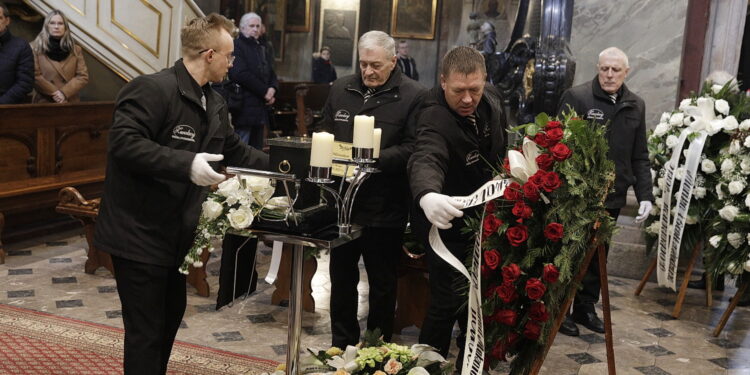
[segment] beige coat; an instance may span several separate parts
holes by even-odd
[[[50,59],[45,54],[34,52],[35,68],[35,90],[32,101],[34,103],[53,103],[52,94],[59,89],[65,96],[68,102],[79,102],[80,100],[78,93],[88,82],[88,73],[81,48],[76,45],[73,52],[64,60],[58,62]]]

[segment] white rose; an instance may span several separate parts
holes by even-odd
[[[740,141],[735,139],[731,141],[728,149],[728,153],[734,155],[739,154],[741,151],[741,146]]]
[[[722,175],[726,177],[731,175],[734,171],[735,167],[736,166],[734,162],[731,158],[728,158],[723,161],[721,165],[721,169]]]
[[[270,186],[270,180],[267,178],[255,176],[245,176],[243,178],[245,182],[247,187],[254,192],[259,192],[265,189]]]
[[[716,168],[715,164],[712,160],[708,159],[704,159],[701,163],[701,170],[705,173],[710,174],[715,172]]]
[[[679,110],[684,112],[685,108],[692,105],[692,99],[690,98],[686,98],[688,99],[684,99],[680,102],[679,109]]]
[[[736,207],[731,205],[728,205],[719,210],[719,213],[720,217],[727,221],[732,222],[739,213],[739,208]]]
[[[744,145],[745,147],[750,148],[750,136],[749,136],[745,138]]]
[[[694,131],[700,131],[708,128],[709,124],[708,120],[700,117],[693,121],[689,124],[689,128]]]
[[[705,129],[709,136],[714,135],[723,130],[724,126],[724,120],[722,119],[714,119],[709,122]]]
[[[666,144],[670,149],[675,147],[678,143],[679,139],[674,135],[669,135],[666,140],[665,142]]]
[[[199,260],[194,262],[192,263],[194,264],[192,264],[194,268],[199,268],[203,266],[203,262]]]
[[[711,87],[711,91],[715,94],[718,94],[721,90],[724,87],[722,86],[717,84],[713,84]]]
[[[213,220],[220,216],[223,211],[223,205],[217,202],[212,199],[209,199],[202,204],[202,216],[208,220]]]
[[[658,234],[659,232],[659,220],[655,221],[645,229],[646,231],[647,232],[653,234]]]
[[[665,134],[670,130],[670,126],[668,124],[664,123],[659,123],[655,128],[653,134],[654,136],[659,137],[663,136]]]
[[[739,125],[736,118],[733,116],[729,116],[724,119],[724,125],[723,127],[724,131],[728,131],[730,132],[735,130],[738,129]]]
[[[735,195],[739,194],[743,191],[745,187],[745,183],[742,181],[731,181],[728,185],[728,187],[730,194]]]
[[[653,187],[652,190],[652,194],[655,196],[660,196],[661,194],[661,189],[657,187]]]
[[[743,131],[750,130],[750,119],[744,119],[739,125],[739,130]]]
[[[735,262],[730,262],[727,267],[727,271],[731,274],[737,275],[741,274],[743,270],[743,266],[742,265]]]
[[[685,217],[685,223],[689,225],[692,225],[697,223],[698,221],[698,216],[688,215]]]
[[[663,190],[665,187],[665,179],[662,177],[658,179],[657,182],[658,187]]]
[[[744,270],[748,272],[750,272],[750,260],[749,260],[744,263]]]
[[[715,101],[715,107],[716,111],[726,116],[729,112],[729,105],[727,101],[723,99],[719,99]]]
[[[705,197],[706,193],[706,188],[702,187],[695,187],[693,192],[694,196],[698,199],[701,199]]]
[[[750,208],[750,194],[747,194],[745,199],[745,203],[746,207]]]
[[[421,367],[413,367],[412,370],[411,368],[407,374],[408,375],[429,375],[429,373],[425,368]]]
[[[686,168],[684,167],[680,167],[675,170],[675,178],[678,180],[682,180],[684,177],[686,172]]]
[[[669,124],[673,126],[678,126],[683,124],[684,117],[684,113],[679,112],[674,114],[669,118]]]
[[[252,224],[254,217],[251,211],[243,207],[235,209],[231,209],[227,215],[231,226],[236,229],[242,229],[246,228]]]
[[[226,180],[219,184],[218,187],[217,193],[225,197],[229,197],[235,195],[241,188],[240,183],[237,177],[235,177]]]
[[[669,112],[663,112],[660,118],[660,123],[668,123],[670,119],[671,115]]]
[[[744,243],[744,239],[742,235],[742,234],[734,232],[727,234],[727,240],[730,245],[736,249],[737,249]]]
[[[713,235],[709,240],[709,242],[713,247],[718,248],[719,245],[722,238],[722,236],[718,235]]]

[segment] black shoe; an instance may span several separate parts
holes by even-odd
[[[693,280],[688,282],[688,288],[695,289],[704,289],[705,291],[706,285],[706,273],[703,273],[700,280]],[[724,280],[723,275],[713,284],[713,289],[719,291],[724,291]]]
[[[599,333],[603,333],[605,332],[603,323],[596,314],[595,312],[589,312],[581,314],[574,312],[572,315],[574,322],[580,324],[592,331]]]
[[[559,329],[559,332],[568,336],[579,336],[580,333],[578,328],[574,322],[573,321],[570,315],[566,315],[565,319],[562,323]]]

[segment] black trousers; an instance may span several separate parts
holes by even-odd
[[[573,312],[577,314],[594,313],[595,309],[594,305],[598,302],[600,294],[601,286],[599,267],[599,262],[598,251],[593,256],[586,273],[582,281],[582,289],[578,291],[575,297],[573,305]],[[620,212],[619,208],[615,209],[607,209],[607,211],[612,218],[616,222]],[[609,244],[605,248],[605,254],[609,253]]]
[[[468,314],[467,305],[468,280],[444,260],[434,253],[431,247],[427,246],[428,250],[427,255],[430,289],[430,304],[421,328],[419,339],[419,343],[431,345],[436,348],[443,357],[448,355],[454,324],[458,321],[460,331],[456,341],[459,348],[459,355],[455,368],[460,369],[463,356]],[[458,242],[445,242],[446,246],[462,263],[468,254],[468,243]]]
[[[186,277],[179,273],[177,266],[167,267],[143,263],[112,256],[118,293],[120,298],[125,332],[124,355],[124,375],[149,375],[166,374],[167,366],[174,341],[186,308]]]
[[[359,270],[358,266],[359,258],[363,257],[369,284],[369,312],[366,325],[368,330],[380,329],[385,341],[390,341],[392,335],[396,301],[397,271],[397,262],[403,239],[403,228],[381,228],[365,227],[361,237],[354,241],[332,250],[329,270],[331,279],[330,313],[331,317],[332,345],[343,349],[348,345],[356,345],[360,338],[360,327],[357,319]]]

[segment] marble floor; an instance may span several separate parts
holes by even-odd
[[[633,297],[636,280],[611,277],[610,284],[616,365],[618,374],[750,374],[750,308],[737,308],[720,337],[714,338],[711,334],[735,289],[729,286],[725,292],[715,292],[715,302],[712,308],[706,308],[702,291],[690,290],[680,320],[672,319],[670,315],[677,294],[649,283],[640,297]],[[47,312],[58,315],[122,328],[120,306],[113,277],[101,267],[93,276],[83,272],[87,245],[85,239],[77,232],[66,232],[6,246],[9,253],[6,264],[0,267],[0,303]],[[258,290],[249,297],[216,311],[215,302],[219,269],[218,254],[214,254],[207,267],[213,296],[206,298],[198,296],[189,286],[188,306],[178,340],[262,358],[283,361],[286,353],[287,308],[271,304],[271,295],[275,287],[259,281]],[[558,336],[546,360],[542,374],[607,374],[604,336],[582,328],[580,337]],[[330,345],[328,259],[322,254],[312,285],[317,311],[304,314],[302,346],[323,348]],[[405,344],[416,343],[419,330],[412,326],[394,337],[393,341]],[[363,324],[367,313],[367,283],[362,270],[359,316]],[[270,249],[260,247],[257,266],[264,277],[270,262]]]

